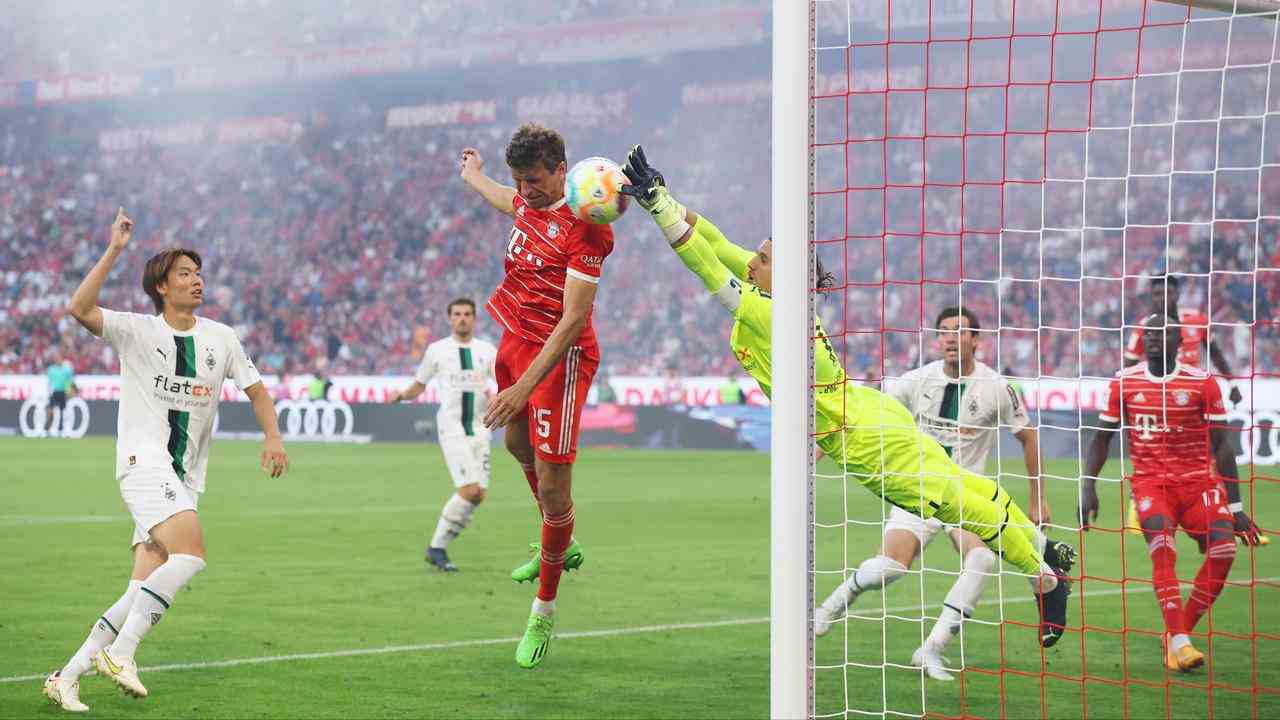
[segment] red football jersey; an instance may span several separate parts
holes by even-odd
[[[1181,337],[1181,344],[1179,348],[1178,361],[1188,367],[1201,368],[1201,349],[1207,336],[1209,322],[1207,316],[1200,311],[1179,309],[1179,318]],[[1142,328],[1133,328],[1125,347],[1125,358],[1131,360],[1144,360],[1144,344]]]
[[[1144,362],[1121,371],[1109,384],[1105,408],[1098,417],[1106,421],[1118,421],[1123,417],[1122,427],[1127,429],[1134,472],[1130,479],[1135,485],[1200,484],[1215,484],[1209,431],[1211,424],[1224,424],[1227,418],[1220,387],[1216,380],[1203,371],[1179,364],[1173,375],[1163,379],[1152,376]]]
[[[533,343],[545,343],[563,314],[563,296],[566,278],[570,276],[593,283],[599,283],[604,259],[613,250],[613,235],[610,226],[588,223],[574,216],[566,206],[564,200],[540,210],[529,207],[520,195],[516,194],[513,203],[515,216],[504,263],[505,276],[486,305],[486,309],[505,330]],[[589,317],[577,344],[584,346],[596,345],[595,334]]]

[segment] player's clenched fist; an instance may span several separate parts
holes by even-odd
[[[112,247],[122,250],[126,247],[131,238],[134,227],[134,223],[129,217],[124,214],[122,206],[120,207],[112,226],[111,242],[110,243]]]
[[[477,173],[483,172],[484,162],[478,150],[474,148],[468,147],[463,150],[460,162],[460,176],[465,180],[470,174]]]

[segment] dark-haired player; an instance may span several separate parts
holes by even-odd
[[[977,475],[984,475],[989,453],[997,445],[999,428],[1006,425],[1022,445],[1030,489],[1030,517],[1037,525],[1048,521],[1048,506],[1042,495],[1038,436],[1019,397],[1006,378],[976,359],[980,326],[977,315],[967,307],[955,306],[942,309],[935,321],[941,358],[911,371],[889,384],[886,391],[913,414],[921,430],[939,442],[955,464]],[[913,653],[912,664],[923,668],[929,677],[939,680],[953,680],[942,653],[960,633],[963,621],[972,616],[989,578],[997,568],[997,556],[974,534],[957,527],[947,527],[936,518],[925,519],[894,506],[885,524],[879,552],[865,560],[815,611],[815,635],[823,635],[862,593],[880,590],[905,575],[916,559],[940,532],[945,531],[962,558],[962,568],[943,602],[943,609],[924,643]],[[1068,545],[1050,540],[1036,529],[1033,542],[1051,567],[1065,575],[1074,563],[1075,549]]]
[[[1235,457],[1229,439],[1226,412],[1218,382],[1204,371],[1183,365],[1178,358],[1181,339],[1174,315],[1152,315],[1143,320],[1145,363],[1122,370],[1110,381],[1105,408],[1099,415],[1099,426],[1088,449],[1082,487],[1080,515],[1083,528],[1096,521],[1099,505],[1096,489],[1097,476],[1105,464],[1113,437],[1122,426],[1128,429],[1133,473],[1128,478],[1153,565],[1152,581],[1165,624],[1165,662],[1168,669],[1186,672],[1204,665],[1204,655],[1190,643],[1189,634],[1220,593],[1236,554],[1236,532],[1250,545],[1258,544],[1258,530],[1242,506]],[[1176,571],[1175,530],[1180,526],[1198,542],[1205,557],[1185,608]]]
[[[1199,310],[1179,307],[1181,284],[1178,274],[1168,274],[1162,262],[1154,269],[1149,277],[1149,300],[1151,304],[1151,313],[1162,317],[1168,315],[1177,319],[1175,325],[1178,329],[1178,362],[1187,367],[1204,370],[1204,350],[1208,350],[1208,356],[1214,368],[1225,377],[1230,378],[1235,374],[1217,342],[1209,338],[1209,319],[1205,313]],[[1129,368],[1144,359],[1144,332],[1142,327],[1132,329],[1125,344],[1124,365]],[[1136,506],[1130,501],[1126,525],[1128,531],[1135,534],[1141,534]],[[1239,404],[1243,398],[1241,392],[1234,382],[1228,380],[1230,388],[1228,398],[1234,406]]]
[[[478,421],[484,410],[497,352],[492,344],[474,336],[476,319],[475,304],[470,298],[458,297],[446,305],[451,334],[427,346],[411,385],[389,397],[391,403],[415,399],[433,378],[436,382],[439,401],[436,428],[440,447],[456,490],[442,508],[436,528],[425,553],[425,560],[443,572],[454,572],[458,570],[448,555],[448,546],[469,524],[473,515],[486,496],[490,477],[490,452],[491,432]]]
[[[288,468],[273,402],[232,327],[193,314],[203,304],[202,260],[196,251],[172,247],[147,260],[141,285],[156,307],[156,316],[103,309],[96,304],[103,283],[131,238],[134,223],[120,210],[114,220],[109,247],[75,291],[67,310],[86,329],[110,343],[120,357],[121,381],[115,478],[135,524],[132,540],[133,568],[127,591],[96,620],[87,639],[63,669],[47,678],[43,693],[68,711],[82,712],[88,709],[78,698],[78,678],[93,665],[128,694],[142,698],[149,694],[140,681],[133,655],[144,636],[165,614],[183,587],[205,567],[205,547],[196,504],[204,488],[210,442],[224,380],[232,379],[249,398],[265,437],[260,466],[276,478]]]
[[[482,419],[487,427],[506,426],[505,445],[522,467],[542,513],[541,543],[535,546],[535,557],[511,573],[518,582],[538,578],[539,585],[524,635],[517,648],[516,657],[519,666],[533,668],[546,656],[552,634],[556,595],[562,570],[582,565],[583,552],[573,539],[574,515],[571,487],[581,413],[601,356],[590,318],[604,261],[614,246],[610,227],[582,222],[566,206],[564,195],[566,160],[564,140],[556,131],[531,123],[519,127],[506,147],[505,158],[514,186],[502,184],[485,175],[481,154],[473,148],[464,148],[459,168],[462,179],[496,209],[514,219],[506,250],[504,277],[485,307],[503,329],[495,367],[499,391]]]

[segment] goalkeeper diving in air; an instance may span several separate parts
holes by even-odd
[[[924,519],[933,518],[976,534],[991,549],[1030,578],[1040,616],[1040,645],[1054,646],[1065,630],[1069,588],[1065,578],[1046,563],[1036,548],[1034,526],[1010,496],[992,480],[959,468],[936,441],[918,429],[911,413],[891,396],[848,380],[824,330],[815,317],[815,427],[819,447],[870,493]],[[742,367],[755,379],[766,396],[771,395],[771,273],[772,241],[767,238],[755,254],[733,244],[706,218],[682,206],[669,193],[662,175],[648,164],[641,146],[633,147],[623,170],[631,184],[622,189],[648,211],[683,264],[699,277],[708,291],[734,318],[730,344]]]

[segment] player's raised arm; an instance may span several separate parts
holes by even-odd
[[[123,252],[130,241],[134,226],[133,221],[124,214],[123,208],[119,208],[112,226],[111,238],[107,249],[99,260],[90,270],[73,295],[66,311],[95,336],[101,336],[103,331],[103,315],[97,303],[101,288],[114,263]]]
[[[463,150],[459,166],[461,179],[496,209],[509,216],[514,215],[514,199],[516,192],[515,188],[501,184],[486,175],[483,170],[484,162],[478,150],[468,147]]]
[[[740,277],[745,277],[745,261],[741,275],[732,272],[719,258],[702,233],[689,222],[690,217],[696,223],[712,227],[708,221],[687,210],[674,199],[667,190],[662,174],[648,164],[641,147],[637,145],[631,150],[624,172],[632,183],[623,187],[623,192],[632,195],[651,216],[685,266],[702,280],[705,288],[731,313],[735,313],[740,305],[742,288]],[[741,248],[731,247],[745,253]]]
[[[673,219],[677,215],[701,236],[717,259],[739,280],[747,280],[748,266],[755,253],[734,244],[706,217],[676,203],[679,212],[671,214]],[[659,171],[650,166],[641,146],[637,145],[630,150],[624,170],[631,182],[631,186],[624,186],[623,192],[632,195],[653,215],[656,210],[649,207],[647,198],[659,187],[665,188],[665,180]],[[673,248],[679,247],[678,243],[670,238]],[[661,225],[663,221],[654,215],[654,219]]]

